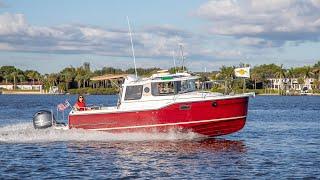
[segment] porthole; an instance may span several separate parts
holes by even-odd
[[[149,87],[145,87],[144,90],[145,93],[149,93],[150,92],[150,88]]]

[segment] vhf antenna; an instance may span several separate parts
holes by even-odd
[[[129,31],[129,32],[131,43],[132,54],[134,62],[134,66],[136,78],[138,78],[137,73],[136,63],[135,54],[133,42],[131,30],[129,19],[128,15],[127,18],[128,25]]]
[[[173,57],[174,69],[174,73],[177,73],[176,68],[175,54],[175,51],[171,52],[173,53]]]
[[[181,51],[182,65],[182,70],[184,73],[184,60],[185,60],[183,52],[183,44],[181,43],[179,43],[180,51]]]

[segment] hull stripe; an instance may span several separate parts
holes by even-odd
[[[151,125],[133,126],[119,127],[109,128],[105,128],[89,129],[86,130],[90,130],[101,131],[106,130],[117,130],[126,129],[143,128],[149,128],[153,127],[170,126],[180,125],[191,124],[202,123],[209,122],[213,122],[226,121],[233,120],[237,119],[246,118],[246,116],[239,116],[235,117],[226,118],[214,119],[207,120],[193,121],[185,122],[175,123],[157,124]]]

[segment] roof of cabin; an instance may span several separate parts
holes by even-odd
[[[126,77],[124,84],[139,85],[145,84],[149,82],[161,82],[180,81],[193,79],[197,79],[199,78],[198,76],[194,76],[188,73],[178,73],[174,74],[164,73],[156,73],[158,74],[153,74],[151,77],[147,78],[138,79],[134,76],[130,76],[130,75]]]
[[[90,80],[95,81],[100,81],[107,80],[118,79],[125,78],[129,75],[125,74],[121,74],[117,75],[111,74],[104,74],[106,75],[98,76],[97,76],[90,78]]]

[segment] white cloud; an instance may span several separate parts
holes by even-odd
[[[273,42],[269,40],[265,40],[260,38],[244,37],[237,40],[237,42],[241,45],[257,47],[273,47],[274,45],[274,43]]]
[[[23,14],[13,14],[5,13],[0,15],[0,50],[8,51],[29,52],[46,53],[69,54],[94,54],[99,55],[124,57],[131,56],[131,48],[129,36],[127,29],[107,29],[95,26],[79,25],[67,25],[51,27],[39,26],[30,25]],[[172,58],[172,51],[179,52],[179,44],[183,42],[186,56],[211,58],[232,57],[239,55],[239,51],[231,50],[216,50],[205,47],[207,39],[202,36],[185,31],[170,25],[147,27],[139,29],[134,29],[133,34],[133,38],[137,57],[168,58]]]
[[[0,49],[7,50],[10,45],[10,50],[34,52],[70,53],[88,53],[104,55],[119,56],[130,56],[130,43],[128,33],[126,30],[118,29],[106,29],[82,25],[68,25],[53,27],[42,27],[29,25],[23,14],[13,14],[5,13],[0,15],[0,42],[6,43],[6,46],[2,45]],[[134,32],[134,42],[137,49],[137,55],[142,57],[159,56],[164,56],[168,55],[168,50],[172,51],[173,46],[177,45],[178,41],[183,41],[184,37],[177,31],[176,35],[170,34],[167,26],[163,28],[153,29],[148,29]],[[171,28],[171,32],[175,31],[175,29]]]
[[[26,24],[24,16],[21,14],[13,14],[5,13],[1,15],[0,16],[0,35],[7,35],[14,34],[18,34],[24,31],[26,27]]]
[[[208,49],[199,49],[199,54],[200,54],[204,57],[209,57],[209,58],[211,57],[223,59],[230,58],[236,58],[240,56],[242,56],[242,52],[239,50],[216,50],[210,49],[206,48]]]
[[[282,44],[286,41],[305,41],[303,40],[319,41],[320,37],[320,0],[306,0],[302,1],[298,0],[218,0],[220,1],[214,0],[206,3],[199,7],[195,14],[200,17],[209,20],[210,25],[208,29],[211,34],[232,36],[238,38],[249,37],[258,38],[266,40],[279,41],[283,41],[283,43],[275,43],[278,44]]]

